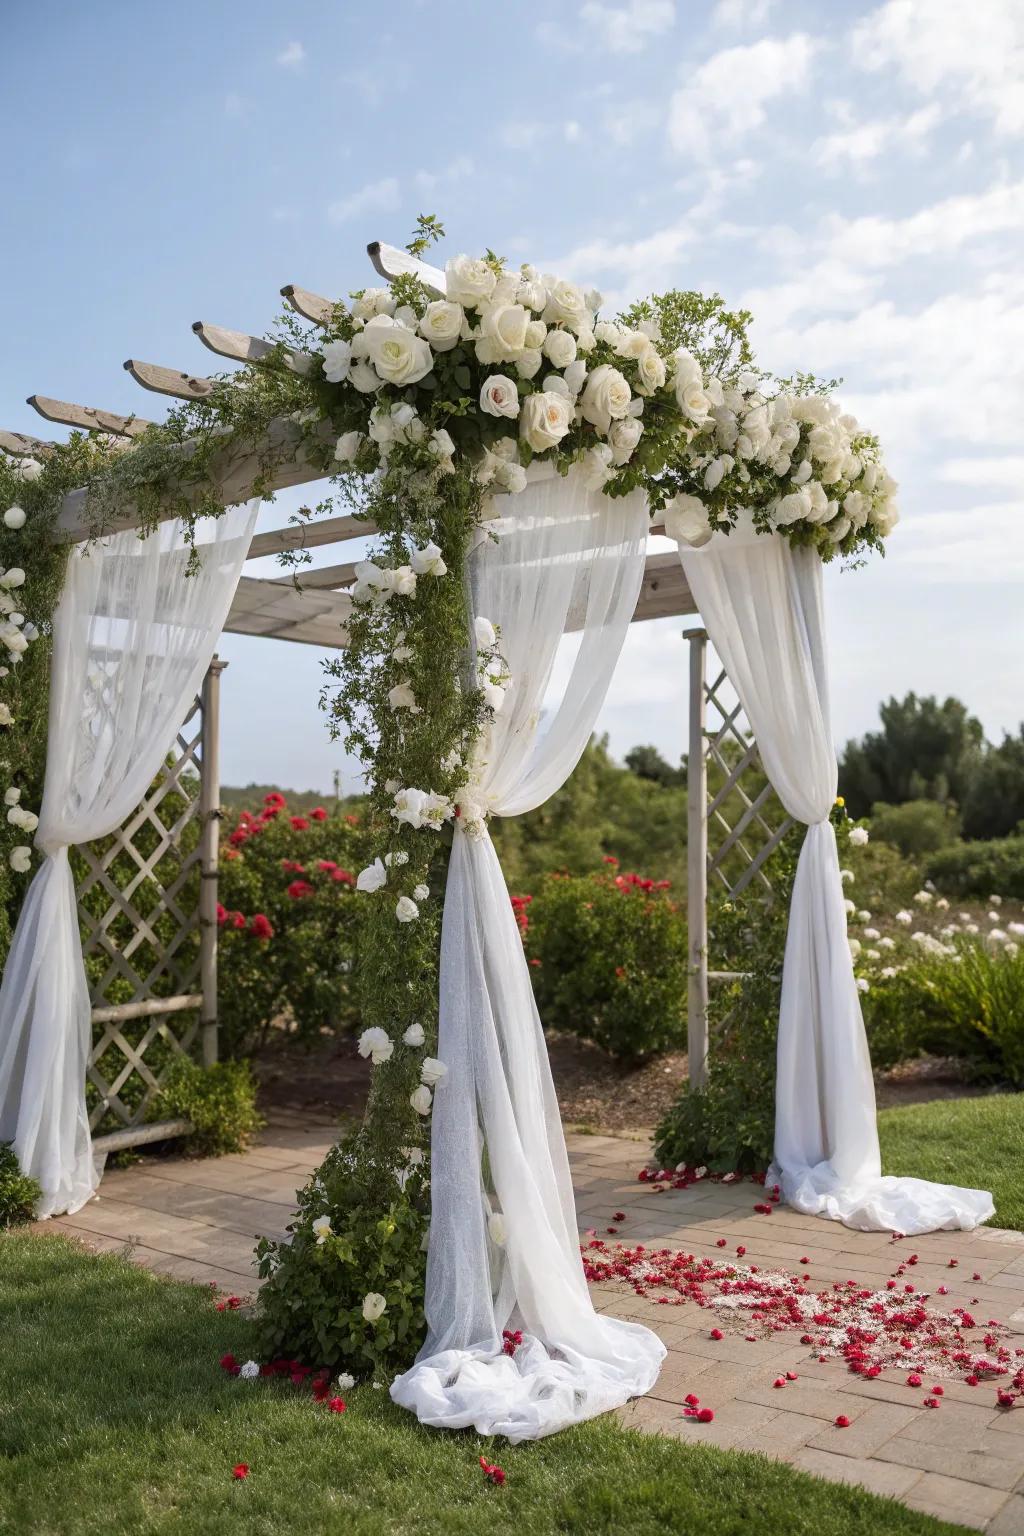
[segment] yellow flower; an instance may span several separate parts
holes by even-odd
[[[845,806],[845,799],[841,796],[837,796],[835,800],[835,805],[841,808]]]

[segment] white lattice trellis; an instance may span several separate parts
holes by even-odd
[[[178,1056],[191,1053],[200,1037],[204,1062],[216,1060],[216,878],[219,782],[217,745],[220,661],[214,660],[161,773],[129,819],[107,839],[77,849],[82,872],[77,887],[84,956],[91,979],[93,1039],[87,1074],[95,1096],[89,1114],[92,1129],[114,1121],[118,1126],[93,1142],[100,1153],[181,1133],[189,1128],[184,1120],[151,1121],[152,1106],[169,1065]],[[198,823],[196,838],[187,837],[189,826]]]
[[[743,779],[763,772],[757,745],[738,699],[734,695],[723,667],[710,684],[706,676],[708,639],[705,629],[684,632],[690,646],[688,792],[688,1041],[690,1081],[699,1088],[707,1079],[709,981],[736,979],[736,973],[709,970],[707,919],[708,882],[713,878],[731,898],[740,894],[755,880],[770,894],[772,888],[764,867],[793,824],[767,781],[749,793]],[[721,780],[709,796],[709,765]]]

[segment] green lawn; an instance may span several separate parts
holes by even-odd
[[[170,1536],[271,1536],[487,1533],[665,1536],[674,1532],[775,1536],[953,1536],[959,1530],[851,1488],[820,1482],[754,1455],[728,1453],[627,1432],[606,1419],[522,1448],[486,1444],[473,1435],[425,1431],[370,1386],[349,1393],[349,1411],[337,1417],[284,1382],[242,1382],[221,1372],[217,1359],[227,1350],[244,1360],[250,1352],[249,1324],[238,1313],[217,1314],[205,1290],[158,1278],[120,1258],[91,1256],[57,1235],[0,1237],[0,1318],[6,1342],[0,1381],[0,1532],[54,1536]],[[477,1463],[482,1450],[507,1471],[503,1489],[486,1484]],[[242,1461],[251,1467],[246,1481],[232,1481],[232,1467]]]
[[[878,1118],[884,1172],[992,1190],[996,1209],[993,1225],[1024,1230],[1024,1094],[997,1094],[983,1097],[939,1101],[881,1111]]]

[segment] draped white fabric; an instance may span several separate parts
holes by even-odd
[[[446,893],[441,954],[439,1055],[449,1069],[435,1096],[432,1133],[432,1211],[427,1279],[428,1337],[415,1365],[392,1384],[392,1398],[430,1425],[506,1435],[513,1442],[541,1437],[649,1391],[658,1374],[665,1347],[646,1327],[597,1315],[590,1300],[580,1256],[568,1160],[545,1045],[519,933],[494,847],[487,833],[472,837],[457,825]],[[539,480],[501,507],[509,522],[500,539],[482,541],[469,560],[473,612],[500,627],[500,645],[513,682],[478,755],[482,790],[495,814],[516,815],[542,803],[565,781],[580,758],[605,696],[638,596],[644,568],[647,514],[640,495],[617,501],[585,490],[576,475]],[[583,628],[569,683],[542,736],[538,730],[541,706],[563,633]],[[513,1357],[501,1352],[504,1328],[525,1334]]]
[[[186,576],[189,551],[181,523],[169,521],[143,540],[130,530],[73,549],[55,616],[46,775],[36,845],[45,857],[26,894],[0,988],[0,1140],[12,1140],[22,1166],[43,1188],[40,1217],[78,1210],[96,1187],[85,1101],[86,1070],[90,1040],[90,1003],[81,950],[75,893],[67,848],[112,833],[136,807],[164,759],[211,660],[238,583],[260,503],[254,500],[196,528],[201,569]]]
[[[896,1230],[909,1235],[939,1229],[971,1229],[994,1214],[992,1199],[986,1192],[881,1175],[873,1080],[859,999],[848,945],[844,897],[834,832],[828,818],[837,793],[837,763],[831,735],[821,561],[814,550],[793,547],[785,538],[757,535],[748,516],[731,535],[716,535],[699,550],[680,545],[682,564],[708,634],[739,697],[758,744],[765,770],[788,813],[808,825],[794,884],[783,973],[778,1042],[775,1162],[768,1180],[780,1184],[785,1200],[808,1214],[820,1214],[864,1230]]]

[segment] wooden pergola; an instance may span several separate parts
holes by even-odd
[[[735,893],[755,878],[767,884],[762,867],[790,823],[771,824],[766,818],[770,790],[750,799],[742,788],[742,773],[756,761],[756,750],[737,709],[722,706],[718,696],[725,673],[708,686],[706,675],[706,632],[693,629],[690,639],[689,822],[688,865],[689,963],[688,1036],[691,1078],[699,1084],[706,1074],[708,982],[726,974],[708,971],[706,907],[709,875]],[[351,601],[345,590],[355,580],[352,560],[270,577],[242,576],[225,627],[227,632],[286,640],[326,648],[344,648]],[[201,750],[201,891],[198,918],[201,937],[201,988],[169,999],[180,1007],[199,1008],[204,1060],[216,1060],[216,884],[219,782],[216,773],[216,697],[220,663],[205,690]],[[264,442],[242,449],[228,441],[212,463],[209,489],[225,507],[247,500],[257,485],[274,492],[328,477],[306,455],[297,425],[282,417],[269,425]],[[312,521],[303,518],[253,537],[250,559],[343,544],[374,534],[374,524],[346,514]],[[676,552],[649,552],[633,622],[695,614],[697,609]],[[318,362],[311,354],[273,346],[257,337],[198,320],[192,331],[211,352],[234,363],[309,372]],[[151,421],[35,394],[27,401],[47,421],[129,442],[150,427]],[[215,379],[129,358],[123,366],[143,390],[185,401],[203,400],[215,389]],[[387,281],[412,272],[436,296],[445,296],[445,273],[384,242],[375,242],[366,248],[375,271]],[[95,998],[94,1022],[103,1024],[107,1035],[127,1018],[152,1017],[158,1033],[171,1009],[143,983],[133,1003],[108,1007]],[[293,311],[320,327],[330,324],[336,301],[289,283],[279,291]],[[59,536],[78,543],[92,536],[85,490],[67,495],[58,518]],[[44,458],[57,446],[53,442],[0,429],[0,450],[12,456]],[[184,1128],[142,1126],[128,1113],[107,1150]],[[724,768],[728,781],[709,804],[707,790],[708,758]],[[739,881],[728,879],[721,864],[729,852],[746,855],[746,867]],[[734,791],[742,797],[744,812],[732,826],[722,815],[723,802]],[[138,512],[128,505],[105,533],[140,526]],[[143,1051],[121,1040],[130,1070],[144,1070]],[[730,736],[740,742],[739,765],[726,763],[720,749]],[[102,1079],[104,1103],[117,1114],[117,1089]],[[709,855],[708,818],[722,835],[722,845]],[[705,718],[709,704],[719,709],[723,722],[710,732]],[[746,844],[756,830],[763,838],[755,849]],[[333,442],[333,434],[324,426],[324,442]],[[131,847],[130,833],[123,835],[123,846]]]

